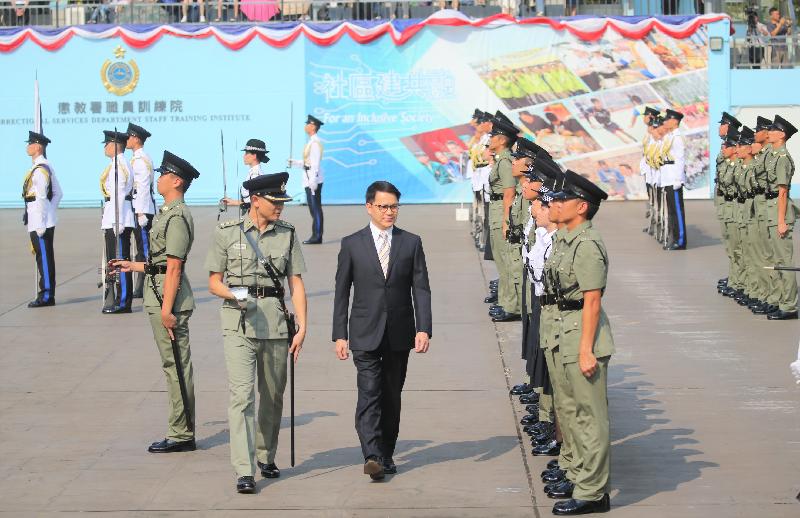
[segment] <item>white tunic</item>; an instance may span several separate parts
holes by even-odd
[[[152,161],[143,148],[134,151],[130,164],[134,175],[134,192],[133,209],[136,214],[155,214],[155,203],[153,193],[154,174]]]
[[[661,185],[677,187],[681,186],[686,183],[685,162],[685,140],[679,128],[677,128],[665,136],[666,145],[665,146],[667,160],[672,160],[675,164],[665,164],[660,168],[661,172]]]
[[[57,224],[57,209],[63,193],[53,170],[46,158],[40,156],[34,159],[32,169],[26,174],[25,189],[25,196],[35,196],[36,200],[26,203],[26,207],[28,219],[27,230],[31,232],[42,229],[53,227]],[[52,199],[47,199],[48,184],[52,184]],[[40,165],[46,166],[50,169],[49,173]]]
[[[309,139],[304,148],[303,155],[303,166],[305,171],[303,177],[303,188],[309,188],[314,192],[318,184],[322,184],[324,180],[324,175],[321,167],[321,163],[323,151],[323,146],[317,134],[313,134]]]
[[[533,283],[535,296],[540,296],[544,294],[543,272],[546,259],[548,258],[552,249],[552,238],[557,230],[549,231],[543,227],[536,228],[536,242],[531,252],[531,271],[529,271],[530,280]]]
[[[248,172],[247,181],[261,175],[265,173],[261,169],[261,163],[251,167]],[[243,203],[250,203],[250,198],[249,191],[243,187],[240,188],[241,199]]]
[[[113,229],[115,221],[115,204],[118,197],[119,203],[119,222],[122,227],[135,228],[135,218],[131,200],[125,200],[125,196],[131,196],[133,191],[134,179],[130,166],[123,153],[116,156],[118,176],[118,182],[117,197],[114,196],[115,177],[114,168],[114,160],[113,156],[103,172],[100,180],[101,192],[104,198],[109,198],[103,205],[103,215],[100,229]]]

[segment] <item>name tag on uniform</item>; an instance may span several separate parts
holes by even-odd
[[[229,247],[229,249],[238,250],[243,250],[247,249],[247,244],[245,243],[235,243]]]

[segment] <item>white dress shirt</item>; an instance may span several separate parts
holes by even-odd
[[[380,255],[381,244],[380,239],[380,235],[383,231],[377,227],[370,221],[370,228],[376,249],[376,252]],[[387,241],[391,250],[392,236],[393,226],[389,227],[385,231],[387,234]]]
[[[133,206],[135,214],[155,214],[155,204],[153,196],[153,180],[154,176],[152,160],[142,147],[134,151],[130,162],[134,177],[134,195]]]
[[[104,202],[101,229],[113,229],[115,221],[115,204],[118,198],[120,204],[119,213],[119,222],[121,227],[135,228],[135,218],[131,201],[124,199],[133,193],[134,178],[129,163],[122,152],[117,157],[118,185],[117,196],[114,195],[115,178],[114,167],[114,158],[112,157],[109,164],[101,176],[102,196],[108,196],[109,200]]]
[[[544,294],[543,272],[546,259],[549,257],[552,247],[552,238],[556,230],[549,231],[543,227],[536,228],[536,241],[531,252],[531,271],[529,271],[530,280],[534,287],[534,296],[540,296]]]
[[[303,177],[303,188],[309,188],[315,193],[317,185],[324,183],[324,175],[321,167],[321,163],[323,151],[323,146],[317,134],[313,134],[309,139],[304,148],[303,155],[303,161],[302,165],[305,169]]]

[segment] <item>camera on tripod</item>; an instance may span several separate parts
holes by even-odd
[[[755,32],[757,27],[758,17],[758,9],[753,5],[749,5],[744,7],[744,14],[746,14],[748,31]]]

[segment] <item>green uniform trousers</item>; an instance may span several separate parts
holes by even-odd
[[[729,277],[728,286],[735,289],[744,289],[744,284],[743,263],[741,253],[741,249],[739,224],[736,222],[726,222],[727,234],[729,237],[729,246],[731,262],[729,269]]]
[[[520,303],[513,280],[514,273],[512,270],[515,266],[511,264],[508,245],[502,230],[503,219],[502,200],[490,202],[489,215],[490,235],[491,247],[499,277],[498,290],[498,304],[510,313],[520,314]],[[516,266],[522,267],[518,263]]]
[[[520,314],[521,310],[522,292],[522,281],[523,267],[521,251],[521,245],[510,243],[504,240],[505,247],[506,259],[509,265],[507,280],[510,290],[509,289],[510,300],[503,307],[509,313]]]
[[[777,298],[777,304],[782,311],[796,311],[798,302],[798,292],[795,272],[785,271],[774,271],[770,273],[776,288]],[[793,259],[793,243],[792,239],[793,225],[789,225],[790,229],[786,237],[782,238],[778,235],[777,226],[768,226],[768,232],[769,240],[771,244],[772,258],[775,266],[794,266]]]
[[[538,417],[539,421],[550,422],[550,423],[554,422],[554,417],[553,396],[548,394],[542,394],[541,389],[537,389],[537,391],[540,395],[539,400],[539,412]]]
[[[564,368],[575,406],[573,435],[575,456],[581,459],[581,466],[577,474],[573,495],[575,499],[595,501],[599,500],[609,491],[610,465],[610,432],[607,395],[607,370],[610,357],[597,358],[597,370],[591,378],[585,378],[577,362],[567,363]]]
[[[194,433],[190,431],[185,417],[183,401],[181,394],[170,337],[162,323],[160,307],[145,307],[161,359],[163,371],[166,377],[169,402],[168,430],[166,438],[178,442],[194,439]],[[190,407],[190,414],[196,421],[194,388],[188,323],[192,310],[175,313],[177,324],[173,331],[177,343],[184,375],[187,394]]]
[[[287,379],[287,364],[288,346],[287,339],[257,339],[247,338],[239,331],[224,331],[224,352],[229,381],[230,402],[228,411],[230,436],[231,462],[237,476],[254,476],[256,469],[255,458],[266,464],[274,462],[278,444],[278,438],[281,422],[284,391]],[[258,426],[255,421],[255,389],[256,378],[259,393]]]
[[[766,223],[754,217],[749,220],[747,229],[749,245],[748,247],[749,253],[747,259],[751,264],[753,296],[761,301],[766,301],[770,294],[769,272],[762,267],[771,265],[771,253],[768,247]]]
[[[572,392],[569,386],[559,347],[545,350],[545,356],[553,390],[553,397],[555,414],[558,421],[562,435],[562,441],[558,463],[561,469],[566,471],[566,478],[575,483],[582,466],[582,461],[574,446],[575,420],[575,402],[572,398]]]

